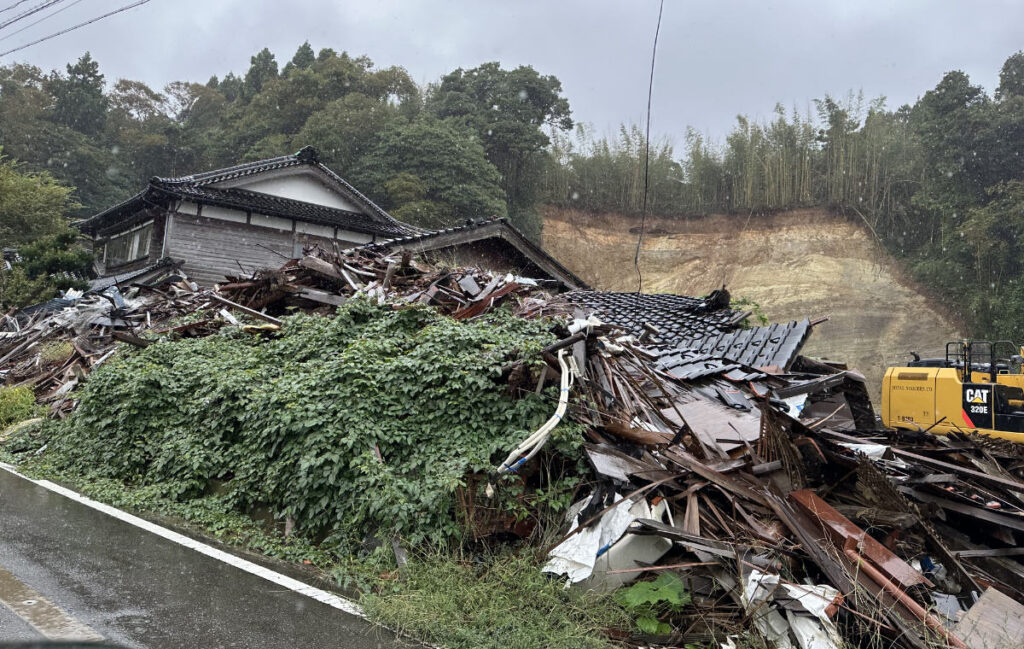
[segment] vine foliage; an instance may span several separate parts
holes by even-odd
[[[368,532],[382,536],[399,535],[411,542],[445,543],[461,537],[453,496],[468,474],[488,471],[497,457],[550,416],[552,395],[511,394],[501,380],[511,363],[540,364],[540,349],[554,340],[545,321],[520,319],[500,310],[471,322],[457,322],[428,308],[380,306],[357,298],[338,310],[336,317],[289,316],[279,335],[261,338],[231,328],[203,339],[162,340],[143,349],[129,349],[91,375],[73,417],[53,424],[46,459],[58,469],[96,478],[112,478],[133,486],[158,486],[165,496],[182,501],[198,498],[218,483],[239,512],[268,506],[278,518],[291,517],[299,530],[353,549]]]

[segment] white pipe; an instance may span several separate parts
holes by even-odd
[[[574,374],[565,360],[566,349],[561,349],[558,355],[558,360],[561,370],[561,388],[558,405],[552,417],[518,446],[496,470],[499,475],[508,472],[514,472],[523,464],[534,456],[543,447],[553,430],[561,421],[567,409],[570,390],[573,383]],[[527,452],[526,455],[517,460],[515,459]]]

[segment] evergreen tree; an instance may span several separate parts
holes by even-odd
[[[53,120],[86,135],[95,135],[102,131],[105,123],[108,101],[104,94],[104,77],[99,71],[98,64],[87,51],[75,64],[66,66],[67,74],[63,76],[55,71],[48,80],[47,86],[54,99],[52,115]]]

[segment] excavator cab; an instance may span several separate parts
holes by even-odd
[[[1024,350],[1010,341],[958,341],[947,343],[944,358],[921,359],[917,354],[904,367],[891,367],[886,371],[882,388],[882,417],[884,426],[944,434],[955,432],[975,432],[1024,443]]]

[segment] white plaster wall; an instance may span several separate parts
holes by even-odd
[[[299,233],[309,234],[330,239],[334,238],[335,230],[334,226],[330,226],[298,221],[296,223],[296,231]]]
[[[316,174],[308,171],[302,171],[297,173],[276,175],[258,176],[247,182],[230,185],[243,189],[325,206],[357,212],[362,212],[360,208],[324,184]]]
[[[358,244],[364,244],[373,241],[373,236],[368,234],[350,231],[339,228],[337,231],[337,239],[344,241],[352,242]]]
[[[272,228],[288,231],[292,231],[292,220],[283,218],[260,214],[255,212],[251,214],[250,223],[257,226]]]
[[[243,211],[231,209],[213,205],[204,205],[202,208],[202,216],[208,218],[243,223],[247,222],[247,213]],[[187,214],[187,212],[181,212],[179,209],[179,213]]]

